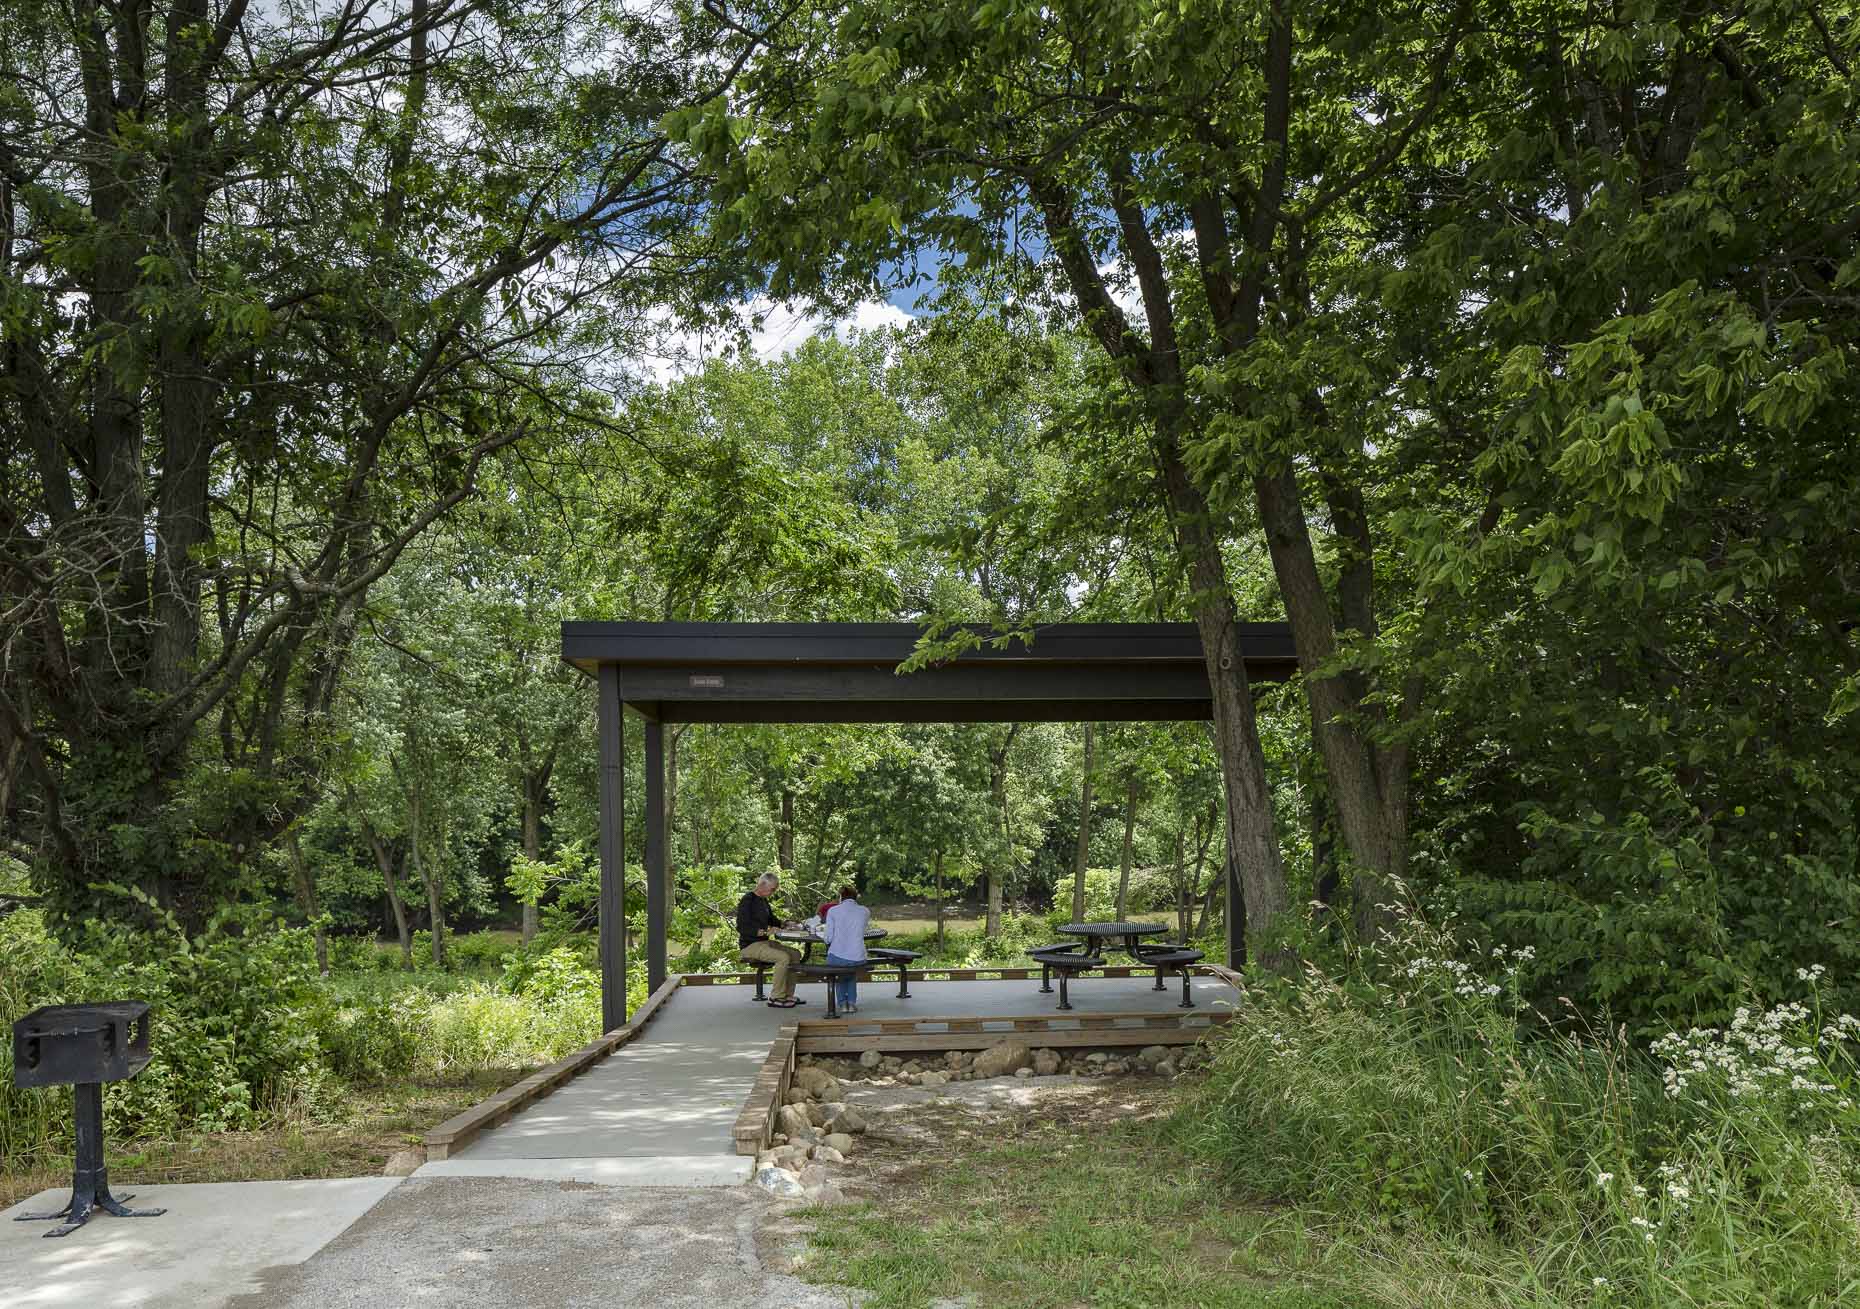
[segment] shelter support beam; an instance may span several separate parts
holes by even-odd
[[[619,669],[617,665],[602,665],[598,670],[598,712],[600,831],[600,882],[598,924],[603,1031],[613,1032],[626,1022],[625,844],[624,709],[621,699]]]
[[[666,979],[669,912],[667,889],[668,843],[666,804],[664,726],[659,720],[647,720],[645,727],[645,867],[647,887],[647,915],[646,938],[648,985],[649,992],[656,992]]]

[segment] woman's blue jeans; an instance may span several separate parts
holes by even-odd
[[[833,981],[836,997],[835,1002],[838,1007],[856,1005],[856,978],[853,974],[838,978]],[[825,956],[828,963],[839,965],[864,964],[866,959],[849,959],[829,953]]]

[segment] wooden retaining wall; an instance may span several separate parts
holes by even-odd
[[[797,1023],[780,1027],[733,1128],[735,1154],[754,1156],[769,1145],[774,1130],[776,1113],[784,1102],[792,1080],[797,1050]]]
[[[605,1034],[585,1046],[429,1130],[424,1137],[427,1160],[442,1160],[459,1151],[480,1133],[505,1121],[515,1112],[530,1105],[633,1040],[687,979],[681,975],[673,975],[655,991],[625,1025]]]

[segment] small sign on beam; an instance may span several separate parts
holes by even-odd
[[[689,676],[689,685],[694,688],[721,688],[726,684],[723,675],[711,674],[695,674]]]

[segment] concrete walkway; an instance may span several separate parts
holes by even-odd
[[[103,1213],[66,1238],[43,1239],[48,1224],[12,1222],[15,1215],[55,1211],[69,1199],[69,1189],[49,1190],[0,1214],[0,1304],[9,1309],[90,1309],[91,1305],[133,1309],[212,1309],[231,1296],[260,1288],[265,1270],[303,1263],[402,1183],[398,1178],[114,1186],[117,1195],[134,1194],[134,1208],[167,1208],[164,1216],[124,1220]]]
[[[499,1176],[623,1185],[729,1185],[747,1179],[750,1161],[733,1153],[732,1127],[778,1027],[797,1020],[825,1018],[824,985],[810,982],[799,992],[809,1003],[780,1011],[755,1002],[748,986],[681,986],[637,1039],[581,1076],[482,1136],[449,1160],[426,1164],[415,1176]],[[1150,977],[1092,978],[1072,983],[1073,1014],[1058,1014],[1055,995],[1040,995],[1037,980],[913,982],[911,998],[898,999],[895,980],[861,984],[859,1014],[850,1022],[887,1018],[1051,1015],[1063,1021],[1082,1013],[1177,1013],[1179,981],[1158,993]],[[1213,979],[1197,979],[1191,984],[1201,1013],[1223,1012],[1232,996],[1231,989]]]
[[[825,1016],[819,983],[803,987],[808,1004],[788,1011],[753,1003],[748,986],[682,987],[634,1042],[453,1157],[426,1165],[404,1184],[399,1178],[118,1187],[169,1213],[153,1220],[99,1218],[73,1236],[42,1240],[42,1227],[3,1221],[17,1213],[55,1208],[68,1197],[51,1190],[0,1216],[0,1303],[5,1309],[77,1309],[99,1303],[136,1309],[221,1309],[220,1307],[454,1305],[481,1302],[508,1308],[651,1303],[656,1309],[754,1302],[821,1309],[848,1302],[760,1267],[753,1239],[768,1200],[752,1188],[725,1189],[748,1178],[751,1160],[735,1154],[730,1132],[776,1030],[791,1021]],[[1158,994],[1148,978],[1085,978],[1071,986],[1076,1012],[1056,1012],[1036,981],[913,982],[913,997],[897,999],[895,981],[862,984],[860,1013],[855,1019],[1176,1012],[1178,984]],[[1224,1012],[1234,997],[1225,984],[1198,978],[1198,1014]]]

